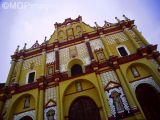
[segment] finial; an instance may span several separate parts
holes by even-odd
[[[19,52],[19,47],[21,46],[18,45],[15,51],[15,53]]]
[[[26,47],[27,43],[25,43],[23,49],[24,50],[26,50]]]
[[[116,16],[115,18],[118,22],[119,24],[120,22],[120,21]]]
[[[36,43],[38,43],[38,40],[36,40]]]
[[[125,19],[126,20],[130,20],[130,19],[123,14],[123,16]]]
[[[95,22],[96,28],[97,28],[101,27],[96,23],[98,22]]]
[[[108,26],[106,27],[110,26],[111,23],[110,23],[105,20],[104,23],[105,23],[104,26]]]

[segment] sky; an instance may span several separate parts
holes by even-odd
[[[11,59],[10,57],[14,52],[17,46],[20,45],[21,50],[26,42],[29,49],[37,40],[42,43],[46,35],[48,40],[54,31],[54,26],[55,22],[62,23],[66,18],[70,18],[74,19],[81,15],[84,22],[92,26],[95,26],[94,22],[96,22],[101,26],[103,26],[105,20],[113,23],[117,22],[114,17],[118,17],[119,19],[123,19],[122,15],[125,14],[129,18],[136,21],[135,23],[146,39],[152,44],[159,44],[158,49],[160,50],[160,0],[0,0],[0,83],[4,83],[6,81],[7,77],[10,67],[10,63]]]

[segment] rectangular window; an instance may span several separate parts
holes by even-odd
[[[125,48],[123,47],[119,47],[118,50],[121,56],[127,56],[128,54]]]
[[[28,79],[28,83],[30,83],[34,82],[35,74],[35,72],[30,72],[32,73],[29,73]]]

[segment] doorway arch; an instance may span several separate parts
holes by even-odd
[[[29,116],[25,116],[20,119],[21,120],[34,120]]]
[[[69,120],[100,120],[100,115],[99,110],[96,104],[91,98],[83,96],[84,97],[79,97],[74,100],[71,105],[69,111]]]
[[[160,103],[159,105],[160,99],[160,95],[158,91],[152,86],[148,84],[144,83],[139,85],[138,85],[135,92],[136,94],[136,96],[138,100],[145,115],[147,119],[148,120],[160,120]]]
[[[71,69],[71,76],[79,75],[83,73],[81,65],[77,64],[76,64],[72,66]]]

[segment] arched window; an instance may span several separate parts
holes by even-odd
[[[120,55],[121,56],[126,56],[130,54],[126,46],[125,45],[121,45],[117,47],[118,52]]]
[[[51,109],[46,113],[47,119],[48,120],[56,120],[54,118],[55,114],[55,110]]]
[[[124,111],[124,107],[122,101],[120,97],[120,94],[117,92],[115,91],[111,93],[111,96],[113,100],[113,103],[116,109],[117,113]]]
[[[82,68],[79,64],[76,64],[72,66],[71,69],[71,74],[72,76],[77,75],[79,75],[83,73]]]

